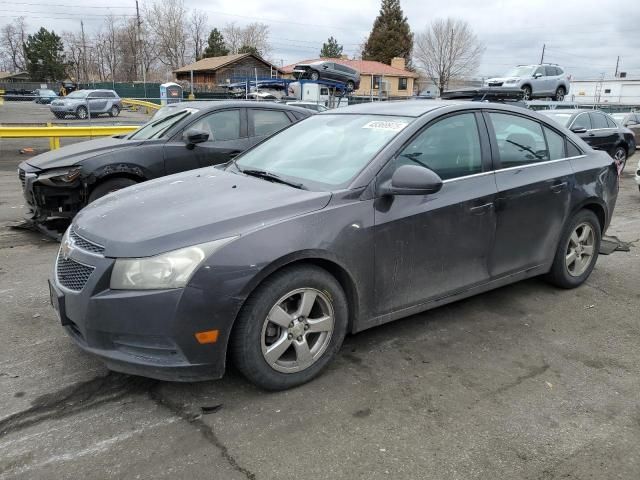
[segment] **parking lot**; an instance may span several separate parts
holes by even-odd
[[[23,204],[15,167],[26,157],[18,153],[25,141],[0,139],[0,339],[0,452],[0,479],[100,478],[331,479],[425,478],[470,479],[639,478],[640,411],[638,371],[640,367],[640,290],[640,194],[632,176],[638,156],[631,157],[623,174],[620,194],[609,234],[631,244],[630,251],[601,256],[588,282],[576,290],[559,290],[538,279],[529,280],[348,337],[337,359],[321,377],[301,387],[280,393],[261,392],[232,370],[221,381],[187,384],[173,384],[108,372],[98,361],[79,350],[65,334],[50,307],[47,280],[58,245],[39,234],[10,227],[21,219]],[[0,125],[17,121],[16,103],[0,107]],[[144,121],[144,115],[124,112],[117,120],[121,125]],[[17,108],[45,108],[31,103]],[[48,143],[43,139],[35,148],[44,149]]]

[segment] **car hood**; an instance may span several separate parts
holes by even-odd
[[[108,195],[94,202],[82,210],[74,220],[74,230],[83,237],[105,247],[105,257],[146,257],[188,246],[247,233],[282,220],[324,208],[332,197],[330,193],[301,190],[282,184],[208,167],[203,169],[193,170],[142,183]]]
[[[488,83],[491,82],[501,82],[514,81],[518,81],[521,79],[518,77],[494,77],[496,78],[491,78],[485,81]]]
[[[27,161],[28,165],[43,170],[55,168],[61,168],[75,165],[83,160],[114,151],[115,149],[129,148],[137,145],[139,141],[113,137],[102,138],[78,143],[70,145],[38,155]]]

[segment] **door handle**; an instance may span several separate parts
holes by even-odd
[[[473,207],[470,208],[470,212],[475,215],[481,215],[485,213],[492,208],[494,204],[491,202],[485,204]]]
[[[593,133],[589,133],[588,135],[589,137],[593,137],[596,135]]]
[[[567,182],[560,182],[562,183],[558,183],[551,186],[550,189],[553,193],[559,193],[564,190],[567,186],[568,185]]]

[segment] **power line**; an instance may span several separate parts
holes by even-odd
[[[74,19],[74,17],[108,17],[112,16],[127,17],[134,17],[137,15],[121,14],[91,14],[77,13],[59,12],[61,13],[53,12],[37,12],[27,11],[5,10],[0,10],[0,12],[7,13],[14,12],[18,14],[6,15],[9,17],[20,17],[25,15],[25,14],[29,15],[29,19],[33,18],[46,19]],[[48,15],[72,15],[73,17],[68,17],[50,16]],[[33,14],[37,15],[42,14],[49,14],[46,16],[30,16]]]
[[[74,8],[78,8],[78,5],[58,4],[46,3],[48,4],[36,3],[17,2],[5,1],[0,1],[0,4],[17,5],[22,5],[44,7],[55,7]],[[110,9],[114,8],[121,9],[133,9],[136,7],[128,6],[118,6],[114,5],[112,6],[82,6],[79,8],[88,9]]]

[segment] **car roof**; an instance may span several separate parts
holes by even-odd
[[[284,110],[301,112],[306,115],[310,113],[307,109],[274,102],[242,100],[225,100],[213,101],[189,101],[166,105],[162,108],[193,108],[202,111],[206,111],[232,107],[246,107]]]
[[[334,109],[327,112],[322,112],[323,115],[330,114],[360,114],[383,115],[418,117],[438,108],[454,105],[462,105],[471,103],[473,102],[447,101],[434,101],[426,102],[419,100],[399,100],[397,101],[370,102]]]
[[[560,109],[556,110],[539,110],[539,113],[548,114],[548,113],[563,114],[570,114],[572,115],[582,113],[594,112],[601,113],[606,113],[599,110],[587,109]]]

